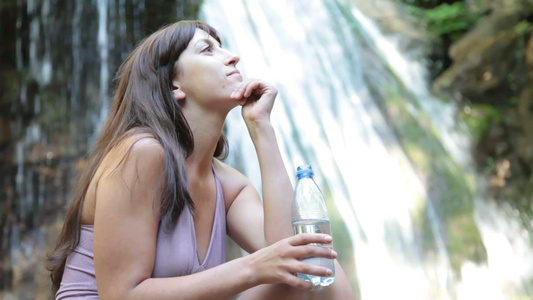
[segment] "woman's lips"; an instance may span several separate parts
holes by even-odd
[[[229,76],[237,74],[240,75],[240,72],[237,70],[235,70],[231,72],[226,75]]]
[[[243,77],[242,79],[242,76],[238,70],[235,70],[227,74],[228,77],[237,76],[242,82]]]

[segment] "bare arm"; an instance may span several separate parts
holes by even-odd
[[[270,245],[282,239],[292,235],[290,220],[291,204],[293,189],[281,156],[273,127],[270,122],[270,114],[277,92],[275,87],[265,82],[254,79],[244,80],[239,90],[234,95],[234,99],[245,99],[246,101],[243,106],[242,114],[255,147],[260,165],[263,196],[263,216],[257,216],[256,220],[263,221],[264,246]],[[243,198],[256,197],[252,191],[244,190],[235,201],[237,206],[246,201],[255,201]],[[249,237],[257,237],[257,228],[246,227],[251,231],[243,234]],[[250,185],[247,189],[254,189]]]
[[[260,201],[259,196],[250,183],[244,180],[244,187],[233,202],[228,213],[228,223],[229,233],[239,245],[249,252],[261,248],[261,244],[269,245],[292,234],[290,223],[290,215],[293,190],[281,157],[275,135],[269,118],[274,99],[277,93],[275,88],[263,82],[255,80],[246,80],[242,85],[240,90],[232,95],[237,100],[246,99],[242,112],[257,153],[261,170],[263,193],[263,206]],[[290,287],[270,286],[262,286],[262,289],[252,289],[244,294],[243,299],[353,299],[354,295],[350,285],[340,265],[335,260],[336,268],[336,282],[331,287],[317,291],[308,294]]]
[[[291,202],[293,194],[293,189],[280,154],[274,130],[270,122],[260,122],[252,125],[248,125],[249,131],[255,146],[260,164],[262,183],[262,189],[263,197],[265,238],[268,245],[292,235],[291,218]]]
[[[321,247],[307,246],[308,242],[325,242],[325,235],[309,235],[302,237],[291,237],[248,256],[237,259],[205,271],[186,276],[169,278],[151,278],[154,263],[161,197],[161,184],[164,178],[164,157],[162,148],[154,139],[143,139],[136,143],[120,165],[110,165],[99,180],[96,197],[94,244],[94,256],[96,277],[99,295],[102,299],[225,299],[254,286],[265,283],[283,283],[303,289],[310,289],[309,285],[291,274],[297,272],[309,272],[324,276],[329,273],[325,268],[310,266],[298,261],[299,257],[312,255],[327,257],[335,257],[330,251]]]

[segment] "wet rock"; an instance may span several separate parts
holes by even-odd
[[[530,173],[533,166],[533,84],[524,89],[522,93],[516,111],[520,126],[520,130],[521,134],[518,139],[517,147],[516,151],[518,156],[525,166],[528,166]]]
[[[518,0],[466,0],[467,7],[473,11],[479,14],[487,14],[496,11],[505,12],[509,13],[510,12],[515,12],[520,10],[524,7],[531,4],[532,6],[533,2],[529,0],[516,1]]]
[[[471,102],[478,103],[486,103],[497,106],[507,106],[513,99],[513,95],[517,95],[529,82],[527,75],[527,69],[524,63],[525,58],[527,37],[523,33],[515,29],[524,17],[516,14],[496,13],[480,20],[477,26],[462,39],[451,47],[449,52],[454,64],[434,81],[433,88],[436,93],[449,93],[457,91]]]
[[[485,175],[492,190],[492,196],[504,200],[519,203],[533,194],[526,191],[533,190],[533,39],[532,31],[533,0],[516,1],[508,0],[472,0],[467,2],[468,7],[482,15],[475,27],[462,38],[450,47],[449,54],[453,61],[452,66],[433,82],[433,89],[436,93],[450,96],[461,95],[455,98],[463,106],[487,106],[498,112],[499,117],[493,119],[483,132],[473,150],[478,169]]]
[[[100,91],[101,68],[98,43],[99,5],[110,9],[108,30],[109,60],[108,70],[111,76],[125,56],[138,41],[164,24],[176,21],[176,16],[185,19],[195,19],[201,1],[180,1],[158,0],[143,2],[142,7],[131,1],[111,1],[102,4],[91,1],[26,1],[2,1],[0,5],[0,52],[2,59],[0,63],[0,170],[2,176],[0,182],[0,299],[51,299],[49,273],[45,268],[45,258],[55,244],[70,196],[76,173],[82,168],[90,137],[95,131],[102,102]]]
[[[530,79],[533,84],[533,34],[532,34],[529,40],[529,44],[527,49],[526,58],[526,62]]]
[[[532,34],[528,45],[526,57],[526,65],[527,65],[530,83],[522,92],[520,98],[516,111],[520,126],[520,135],[518,139],[516,152],[520,160],[526,171],[531,177],[529,181],[530,190],[533,190],[533,34]]]

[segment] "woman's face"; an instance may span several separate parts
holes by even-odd
[[[179,71],[173,80],[173,88],[180,90],[187,101],[194,101],[200,103],[209,103],[211,107],[213,103],[220,103],[220,99],[235,101],[230,98],[231,93],[239,86],[243,79],[236,66],[239,61],[239,57],[225,49],[221,48],[217,40],[201,29],[196,29],[195,35],[181,55],[177,62]]]

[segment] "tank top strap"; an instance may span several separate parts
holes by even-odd
[[[212,169],[215,181],[216,189],[216,196],[215,213],[212,228],[210,241],[206,255],[203,262],[198,259],[199,264],[195,272],[201,271],[215,266],[225,262],[226,254],[226,223],[225,204],[222,187],[214,168],[212,165]]]

